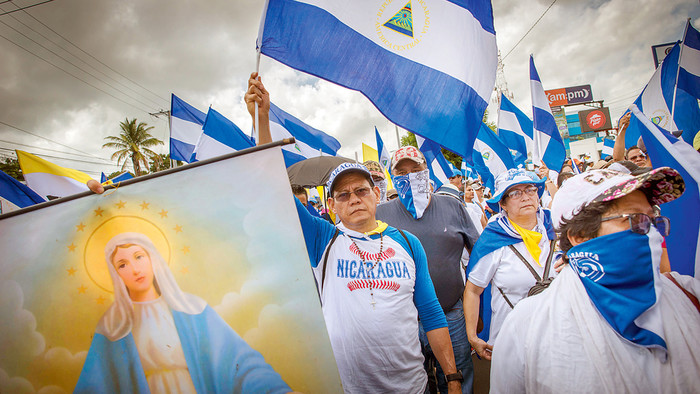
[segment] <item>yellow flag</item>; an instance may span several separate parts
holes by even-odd
[[[86,184],[92,177],[80,171],[60,166],[47,161],[29,153],[23,151],[17,150],[18,161],[28,186],[38,194],[45,197],[50,196],[62,197],[82,192],[89,190]]]
[[[363,143],[362,142],[363,162],[369,160],[378,161],[378,151],[375,149]],[[387,189],[393,189],[393,184],[389,175],[387,169],[385,169],[385,176],[387,180],[388,184],[387,185]]]

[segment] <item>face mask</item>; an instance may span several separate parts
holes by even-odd
[[[429,174],[429,170],[427,169],[422,171],[401,176],[392,176],[392,181],[398,193],[398,197],[409,212],[415,219],[421,218],[428,205],[430,197]]]
[[[387,193],[388,181],[385,179],[382,180],[377,182],[374,182],[375,186],[379,187],[380,191],[380,203],[386,202],[387,200]]]
[[[567,254],[572,268],[578,275],[595,307],[615,331],[628,340],[639,345],[652,348],[667,348],[663,336],[661,311],[656,306],[660,295],[659,272],[662,238],[656,228],[652,227],[647,235],[638,234],[628,230],[595,238],[571,248]]]

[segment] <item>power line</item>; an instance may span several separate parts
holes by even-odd
[[[47,51],[58,57],[79,70],[101,82],[113,89],[121,93],[139,103],[148,107],[153,108],[150,104],[145,103],[132,96],[110,84],[101,79],[57,53],[38,42],[0,19],[0,23],[8,27]]]
[[[15,142],[14,141],[0,140],[1,143],[5,143],[15,145],[27,147],[35,149],[39,149],[60,153],[72,155],[83,157],[92,158],[93,156],[63,151],[54,149],[46,148],[38,146],[26,144]],[[107,159],[101,159],[107,162],[111,162],[111,160]]]
[[[22,11],[27,15],[46,28],[58,36],[83,53],[107,68],[113,72],[129,81],[135,85],[141,88],[150,93],[155,97],[166,102],[167,103],[169,101],[158,94],[149,89],[135,81],[118,71],[106,64],[74,43],[70,40],[59,33],[38,19],[27,11]],[[15,7],[19,7],[16,4],[12,3]],[[11,2],[14,0],[5,0]]]
[[[0,16],[6,15],[12,13],[30,8],[47,3],[54,1],[55,0],[47,0],[45,1],[27,6],[19,8],[15,10],[9,11],[2,13],[0,13]]]
[[[123,100],[112,94],[77,76],[64,69],[34,53],[25,48],[6,37],[0,34],[0,37],[4,39],[32,55],[44,61],[67,74],[102,92],[114,98],[119,101],[132,107],[140,111],[144,112],[149,113],[149,111],[145,110]]]
[[[73,161],[76,162],[86,163],[96,165],[110,165],[116,167],[120,167],[121,169],[121,165],[116,164],[112,163],[99,163],[91,161],[77,159],[55,156],[49,155],[42,153],[31,153],[34,155],[39,156],[56,159]],[[15,149],[6,148],[4,147],[0,147],[0,150],[15,151]]]
[[[554,0],[534,23],[518,42],[511,49],[503,58],[504,61],[509,55],[522,41],[532,30],[543,17],[556,2],[558,0]]]

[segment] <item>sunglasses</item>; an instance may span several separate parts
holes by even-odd
[[[346,202],[350,199],[352,194],[354,194],[361,199],[370,195],[372,189],[365,187],[359,188],[351,192],[345,192],[339,193],[335,195],[334,199],[339,202]]]
[[[513,190],[507,193],[506,192],[506,197],[515,199],[520,198],[523,194],[524,193],[528,196],[533,196],[537,193],[538,189],[537,187],[532,186],[522,189]]]
[[[628,218],[630,225],[630,230],[635,233],[643,235],[649,233],[652,223],[663,237],[667,237],[670,233],[670,218],[663,216],[658,216],[654,217],[641,213],[633,213],[631,214],[623,214],[606,218],[602,218],[600,222],[622,218]]]

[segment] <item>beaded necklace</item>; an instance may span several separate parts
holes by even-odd
[[[377,260],[373,264],[367,271],[371,273],[378,263],[382,259],[383,247],[383,234],[380,234],[380,247],[379,252],[377,255]],[[358,254],[360,259],[363,266],[365,266],[366,263],[363,257],[364,252],[360,249],[353,238],[349,237],[354,246],[358,250]],[[373,289],[373,281],[369,279],[369,286],[370,294],[372,299],[370,303],[375,310],[375,306],[376,302],[374,298]]]

